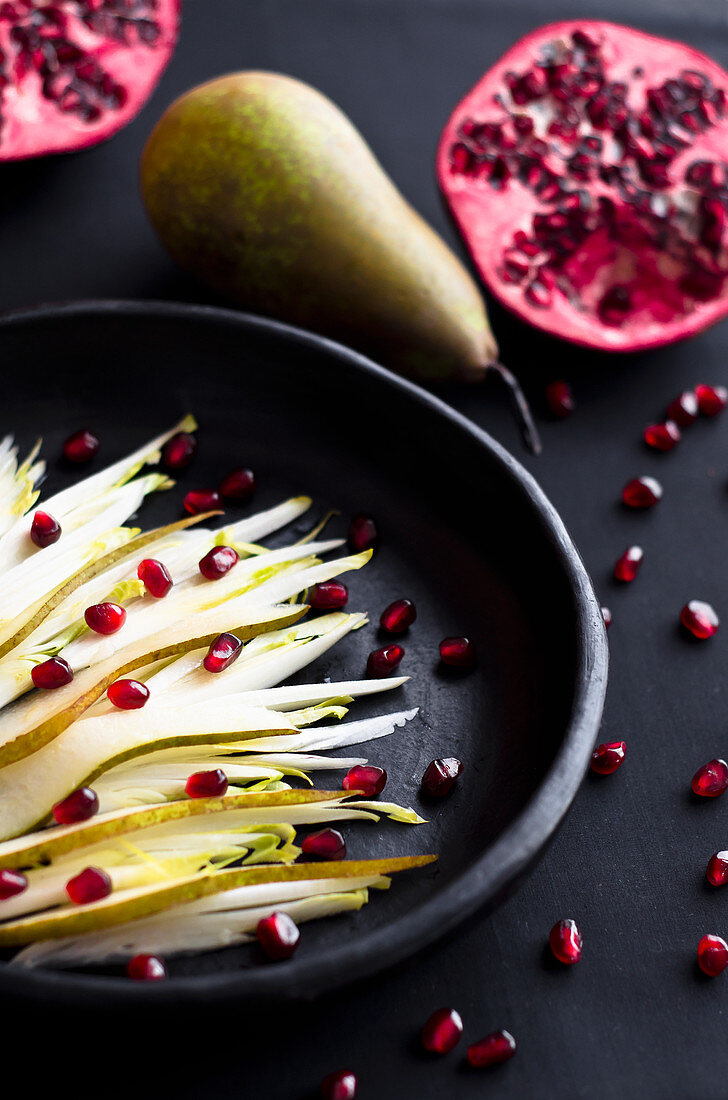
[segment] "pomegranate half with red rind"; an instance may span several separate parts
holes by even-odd
[[[547,24],[521,39],[490,69],[456,108],[442,135],[437,160],[439,182],[485,284],[508,307],[526,321],[554,335],[592,348],[627,351],[665,345],[704,329],[728,314],[728,233],[728,73],[703,54],[683,44],[610,23],[582,20]]]
[[[0,162],[86,148],[105,140],[132,120],[149,98],[173,52],[179,28],[180,0],[12,0],[0,3]]]

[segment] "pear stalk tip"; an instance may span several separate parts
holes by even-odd
[[[531,454],[538,455],[542,452],[542,444],[527,400],[516,377],[509,369],[499,362],[491,362],[488,366],[488,373],[493,372],[508,389],[512,409],[525,446]]]

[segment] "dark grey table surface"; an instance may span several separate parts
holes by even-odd
[[[728,506],[726,449],[728,417],[694,426],[675,453],[663,457],[645,452],[639,436],[673,394],[700,381],[728,383],[728,328],[724,324],[682,346],[616,361],[534,336],[494,309],[505,360],[521,373],[536,406],[546,380],[564,376],[573,381],[579,412],[563,424],[543,421],[544,456],[526,461],[566,520],[604,601],[612,607],[612,670],[602,739],[627,739],[628,761],[611,779],[587,779],[564,827],[530,880],[498,911],[399,971],[263,1026],[236,1012],[189,1013],[173,1019],[51,1014],[6,1005],[2,1034],[5,1065],[15,1064],[28,1091],[72,1089],[75,1095],[248,1097],[288,1100],[313,1096],[323,1074],[348,1063],[359,1072],[361,1098],[648,1098],[698,1100],[728,1096],[728,975],[709,983],[695,971],[695,947],[703,932],[728,933],[728,891],[711,891],[704,882],[705,861],[728,841],[728,801],[698,805],[689,795],[689,780],[699,763],[726,752],[728,628],[706,646],[690,645],[674,625],[681,605],[690,598],[709,599],[728,621]],[[433,181],[433,156],[440,129],[455,101],[515,38],[544,20],[589,15],[627,21],[651,31],[688,40],[728,65],[728,6],[721,0],[561,0],[549,5],[526,0],[185,0],[183,40],[159,90],[141,116],[112,142],[80,155],[3,167],[0,208],[0,309],[83,296],[200,300],[200,291],[177,275],[151,234],[136,189],[136,164],[145,137],[166,103],[193,84],[233,68],[270,67],[317,84],[351,114],[409,200],[458,248]],[[417,1053],[417,1030],[430,1011],[444,1003],[460,1008],[469,1040],[502,1026],[515,1033],[520,1047],[514,1061],[496,1071],[467,1072],[458,1053],[434,1064]],[[518,442],[504,407],[480,390],[449,392],[446,398],[520,454]],[[543,946],[554,920],[575,916],[586,937],[583,961],[569,972],[545,964]],[[657,475],[666,487],[662,506],[648,515],[626,515],[617,503],[622,482],[641,472]],[[645,546],[646,563],[637,585],[618,591],[609,579],[612,561],[633,540]]]

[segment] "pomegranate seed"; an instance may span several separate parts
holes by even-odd
[[[454,1009],[441,1008],[431,1015],[422,1029],[422,1045],[427,1051],[438,1054],[447,1054],[456,1046],[460,1039],[463,1031],[463,1024],[460,1014]]]
[[[572,391],[570,385],[564,381],[555,381],[547,385],[546,390],[546,401],[549,409],[552,415],[560,419],[568,417],[575,410],[575,403]]]
[[[408,599],[400,599],[391,603],[382,613],[380,619],[380,627],[389,634],[400,634],[405,632],[415,620],[417,615],[414,603]]]
[[[656,450],[666,452],[671,450],[681,441],[681,435],[680,430],[676,423],[668,420],[663,423],[650,425],[644,430],[644,440],[647,445]]]
[[[346,858],[346,845],[342,833],[330,827],[304,837],[301,846],[302,851],[305,855],[327,860],[341,860]]]
[[[722,973],[728,964],[728,945],[722,937],[708,933],[699,940],[697,952],[697,961],[700,968],[705,974],[711,977],[715,977]]]
[[[189,798],[220,797],[226,793],[228,786],[228,780],[225,773],[221,768],[198,772],[189,776],[186,782],[185,791]]]
[[[229,546],[217,546],[210,550],[199,562],[199,571],[209,580],[215,580],[219,579],[229,572],[239,561],[239,556],[235,549]]]
[[[216,511],[221,509],[221,498],[218,492],[214,490],[190,490],[186,495],[183,502],[184,507],[187,512],[194,515],[210,511]]]
[[[703,384],[696,386],[695,393],[700,413],[706,416],[712,417],[723,411],[728,403],[728,390],[722,386],[713,386]]]
[[[103,602],[87,608],[84,613],[86,623],[92,631],[102,635],[112,635],[116,633],[125,625],[127,614],[124,608],[114,602]]]
[[[608,775],[613,773],[620,767],[624,760],[626,752],[626,743],[622,740],[598,745],[592,756],[590,768],[596,773],[602,775]]]
[[[157,599],[164,598],[172,588],[173,584],[172,578],[163,563],[155,559],[147,559],[141,561],[137,570],[137,576],[144,584],[150,595]]]
[[[59,540],[61,536],[62,530],[60,525],[56,519],[48,513],[41,511],[37,511],[34,515],[30,531],[30,538],[35,545],[40,548],[45,548],[53,544]]]
[[[439,644],[440,659],[445,665],[461,668],[471,668],[475,665],[477,658],[476,648],[474,643],[466,637],[446,637]]]
[[[432,761],[427,767],[422,777],[421,784],[423,793],[430,797],[441,798],[449,794],[456,780],[463,770],[462,762],[456,758],[439,758]]]
[[[95,791],[87,787],[81,787],[71,793],[64,799],[53,806],[53,816],[56,822],[62,825],[72,824],[90,819],[99,811],[99,801]]]
[[[712,637],[717,633],[719,626],[719,619],[711,605],[701,601],[693,600],[686,604],[680,612],[680,621],[684,628],[690,632],[696,639],[706,640]]]
[[[628,482],[624,487],[622,493],[622,499],[625,505],[634,509],[645,509],[653,506],[661,499],[663,492],[661,485],[652,477],[639,477]]]
[[[81,429],[67,438],[63,445],[63,454],[68,461],[77,464],[85,463],[91,460],[98,452],[100,444],[98,438],[86,429]]]
[[[382,678],[388,676],[396,669],[403,659],[405,652],[402,646],[394,644],[372,651],[368,656],[366,669],[368,677],[375,678]]]
[[[130,979],[138,981],[153,981],[162,980],[167,977],[167,971],[164,961],[158,956],[147,954],[138,954],[127,961],[126,972]]]
[[[573,919],[564,919],[557,922],[551,930],[549,940],[551,949],[557,960],[566,965],[573,965],[581,959],[583,938],[581,932]]]
[[[71,683],[74,677],[73,670],[63,658],[53,657],[31,668],[31,677],[34,685],[43,690],[54,690]]]
[[[375,766],[365,765],[356,765],[349,770],[341,783],[344,790],[355,790],[370,798],[379,795],[383,790],[387,781],[387,774],[385,770]]]
[[[221,633],[211,645],[206,656],[203,661],[204,668],[211,673],[219,673],[230,667],[239,656],[243,648],[243,642],[231,633]]]
[[[612,621],[612,614],[609,608],[605,606],[601,606],[601,612],[606,630],[610,628]]]
[[[9,899],[22,893],[27,889],[28,883],[26,876],[20,872],[9,869],[4,869],[0,871],[0,901]]]
[[[378,542],[378,531],[374,518],[365,513],[357,513],[352,519],[349,531],[349,544],[354,551],[359,552],[369,548],[373,548]]]
[[[320,1087],[320,1093],[323,1100],[355,1100],[357,1092],[357,1078],[350,1070],[342,1070],[331,1074],[322,1080]]]
[[[723,759],[713,759],[705,765],[701,766],[692,778],[691,785],[693,791],[697,796],[713,798],[720,796],[728,789],[728,765]]]
[[[112,883],[110,878],[104,870],[92,866],[86,868],[68,881],[65,888],[69,899],[76,905],[86,904],[100,900],[110,895],[112,891]]]
[[[697,397],[693,391],[684,391],[676,398],[671,402],[666,411],[666,418],[671,421],[682,427],[688,427],[696,421],[699,411]]]
[[[316,610],[337,610],[343,608],[348,600],[348,589],[343,583],[336,581],[326,581],[315,585],[309,590],[307,600],[309,606]]]
[[[249,498],[254,492],[256,483],[253,471],[247,468],[239,468],[232,471],[225,476],[219,486],[219,493],[225,499],[241,501]]]
[[[296,949],[300,938],[300,932],[292,918],[285,913],[276,911],[258,921],[256,932],[258,940],[267,956],[271,959],[277,961],[290,958]]]
[[[165,445],[162,452],[162,463],[167,469],[176,471],[184,469],[190,465],[197,451],[197,440],[192,434],[185,432],[177,432]]]
[[[506,1029],[491,1033],[468,1048],[467,1058],[470,1065],[475,1068],[480,1068],[502,1063],[510,1059],[516,1053],[516,1040]]]
[[[716,887],[725,885],[728,880],[728,851],[718,851],[709,860],[706,870],[706,876],[709,883]]]
[[[641,547],[637,546],[630,546],[620,557],[615,564],[614,571],[614,578],[624,583],[631,583],[636,577],[642,564],[644,553]]]
[[[141,709],[147,702],[150,696],[149,689],[141,682],[131,679],[120,679],[111,684],[107,690],[107,696],[113,705],[119,709],[128,710]]]

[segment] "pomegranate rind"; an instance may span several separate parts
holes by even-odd
[[[443,131],[435,160],[439,184],[481,278],[491,292],[509,310],[528,323],[552,335],[578,345],[600,350],[630,352],[663,346],[691,336],[711,326],[728,314],[728,294],[724,291],[708,301],[695,302],[691,310],[667,320],[647,321],[640,312],[632,324],[617,326],[604,324],[593,309],[579,309],[563,294],[555,291],[548,309],[529,303],[521,286],[505,283],[498,273],[504,253],[517,229],[527,229],[533,213],[554,210],[512,177],[501,191],[493,190],[487,182],[477,182],[452,172],[451,149],[458,141],[459,129],[466,119],[490,120],[499,116],[492,97],[505,89],[505,73],[523,70],[549,42],[571,36],[576,31],[584,31],[602,43],[610,80],[631,80],[635,66],[649,64],[649,80],[652,86],[685,70],[699,70],[719,88],[728,90],[728,73],[705,54],[685,44],[609,22],[585,19],[545,24],[517,41],[456,106]],[[715,158],[726,160],[724,151],[728,146],[728,114],[709,129],[695,136],[695,142],[671,160],[671,177],[682,177],[684,169],[694,160]]]

